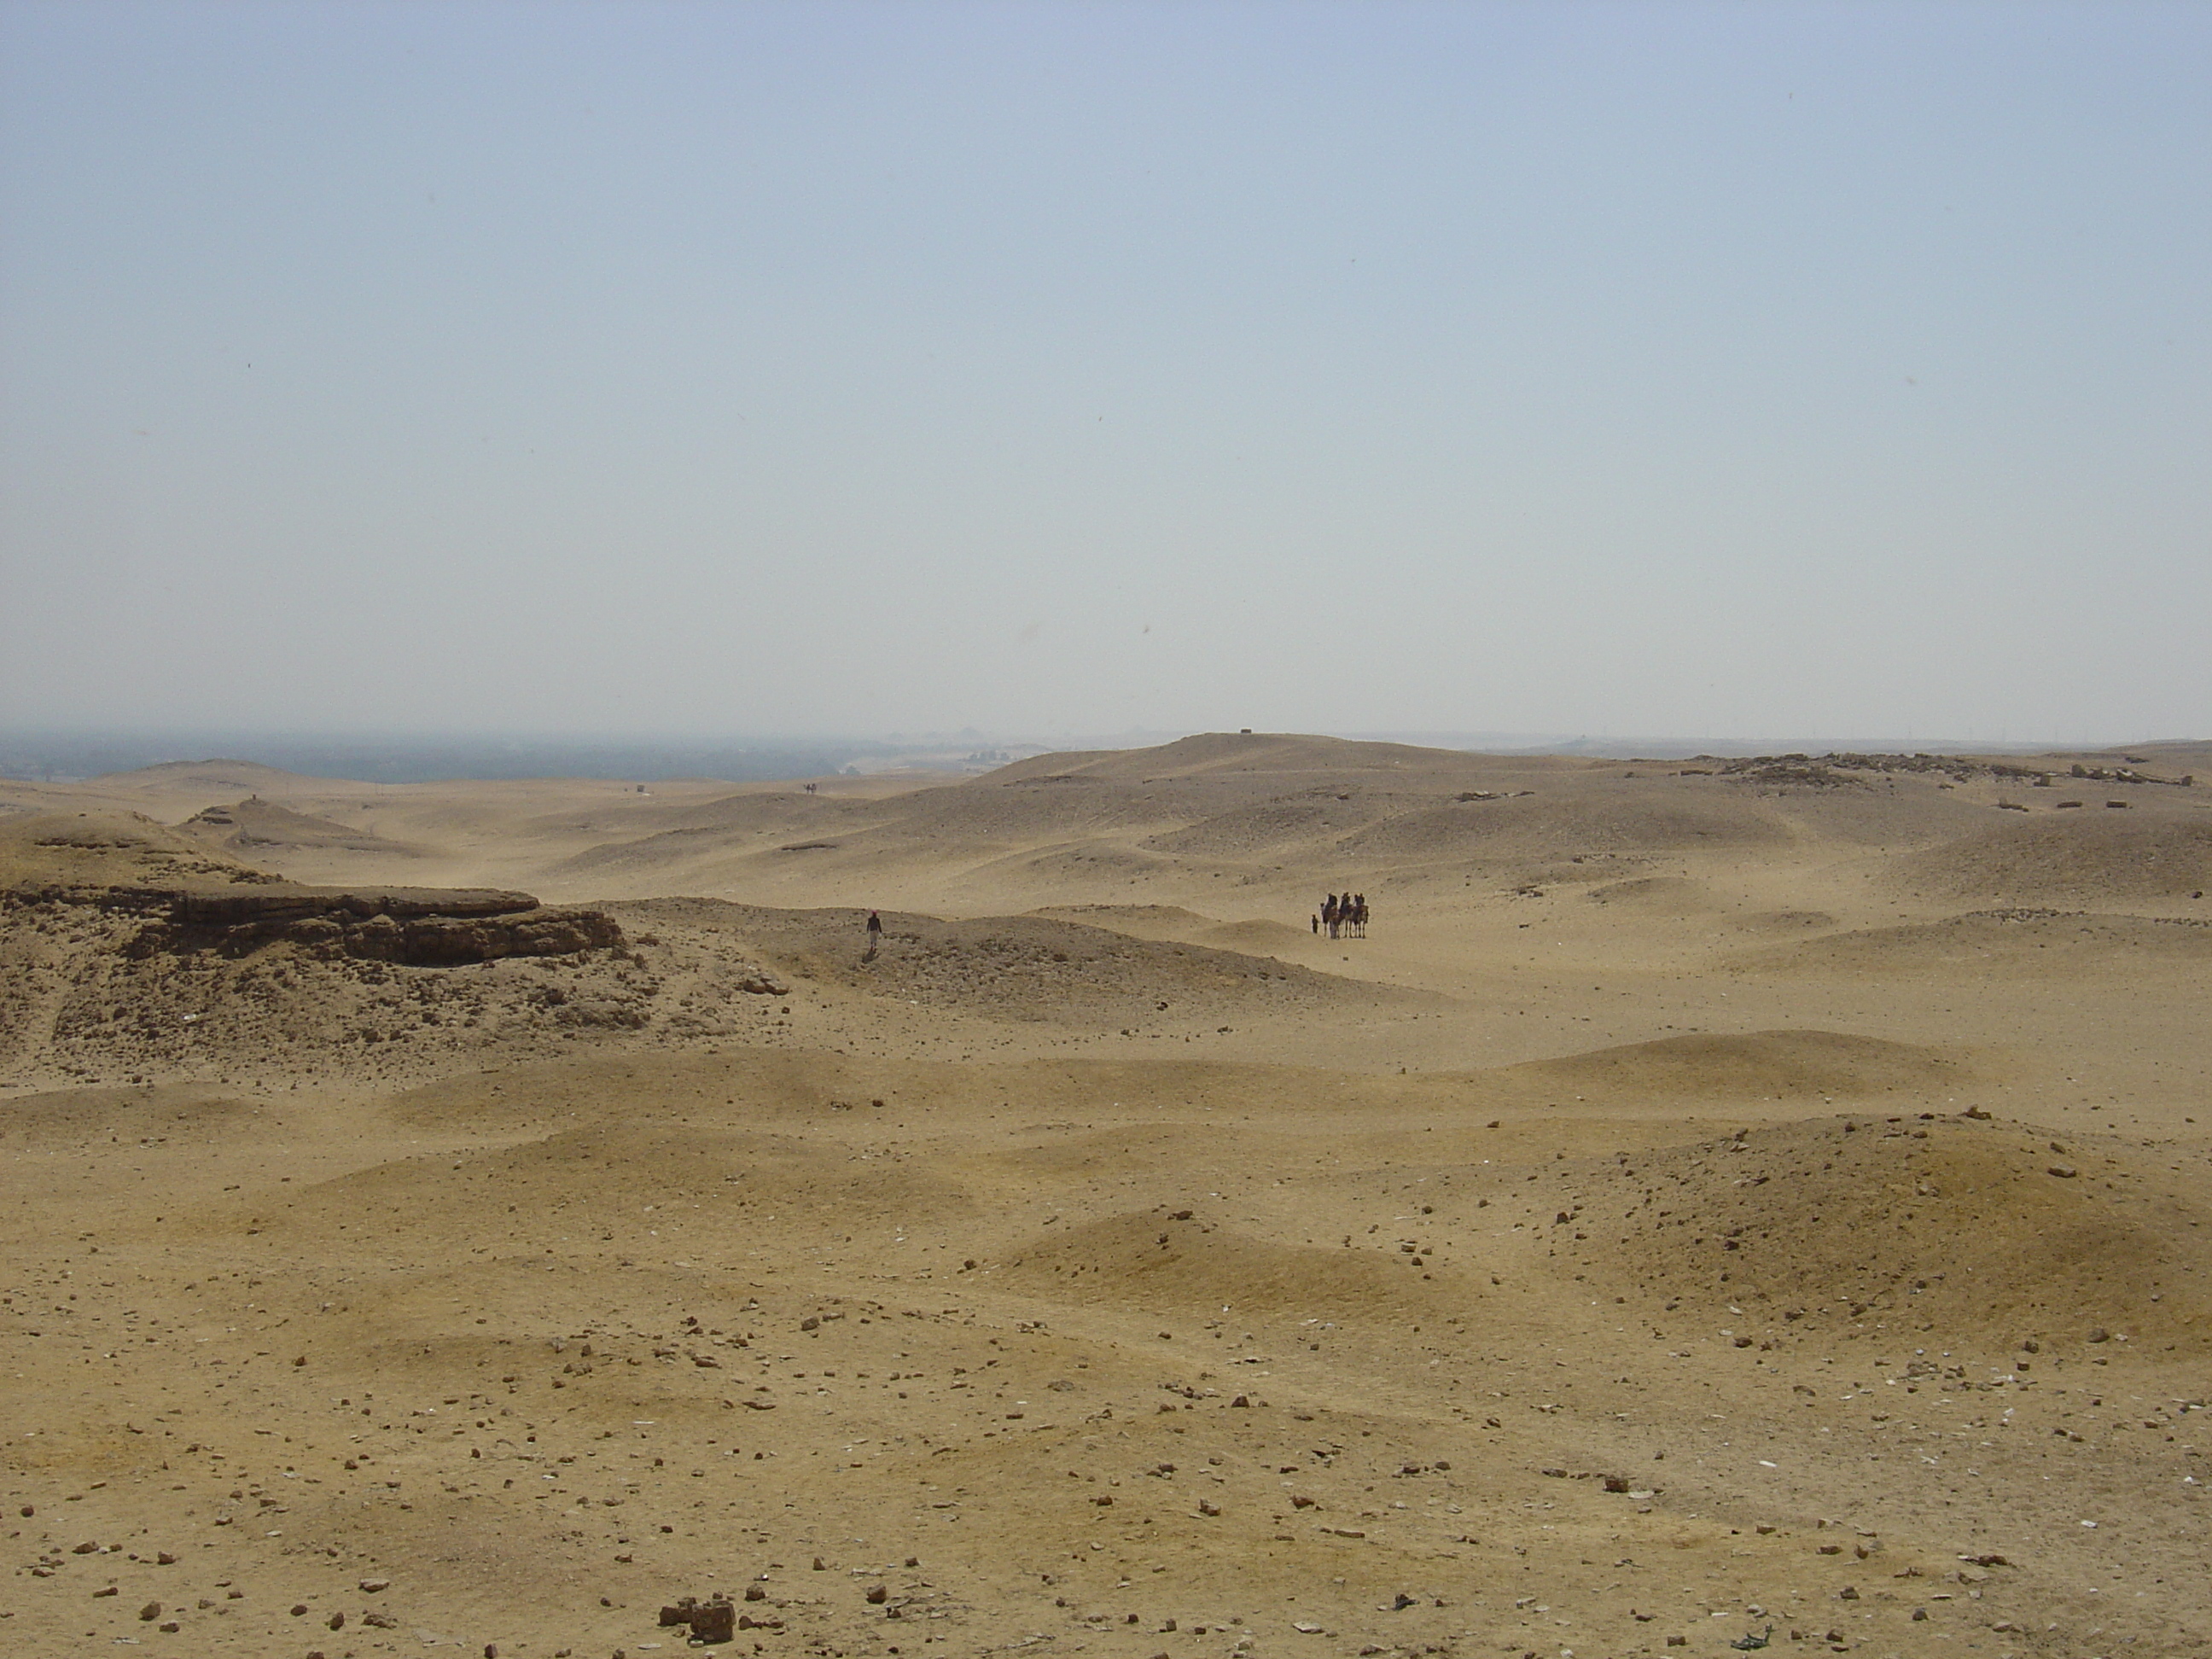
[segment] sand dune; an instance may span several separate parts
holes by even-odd
[[[419,855],[419,849],[324,817],[297,811],[250,796],[230,805],[204,808],[176,827],[183,834],[248,859],[259,849],[335,849],[402,858]]]
[[[2212,1643],[2202,1574],[2212,1139],[2212,916],[2192,895],[2205,827],[2197,785],[2070,778],[2070,766],[2180,777],[2187,746],[2051,758],[2049,788],[2014,757],[1832,757],[1665,763],[1476,756],[1292,736],[1213,733],[1153,750],[1050,756],[945,784],[367,786],[216,763],[0,792],[1,1358],[11,1392],[0,1480],[19,1551],[0,1648],[40,1653],[130,1644],[221,1656],[672,1651],[662,1606],[727,1595],[737,1651],[862,1655],[1050,1648],[1115,1655],[1672,1655],[1756,1642],[1802,1653],[2186,1654]],[[1323,892],[1352,888],[1376,904],[1367,939],[1317,938],[1307,921]]]
[[[1732,1036],[1680,1036],[1514,1066],[1503,1074],[1552,1091],[1609,1091],[1620,1098],[1657,1095],[1716,1100],[1854,1097],[1958,1086],[1975,1076],[1971,1066],[1959,1056],[1881,1039],[1824,1031],[1783,1030]]]
[[[1203,1218],[1194,1210],[1160,1208],[1104,1219],[1034,1238],[1020,1245],[1001,1273],[1004,1282],[1052,1303],[1109,1302],[1212,1323],[1224,1311],[1248,1317],[1291,1314],[1333,1322],[1402,1322],[1423,1309],[1443,1306],[1443,1297],[1425,1297],[1380,1253],[1286,1246]],[[1465,1310],[1480,1305],[1469,1286],[1460,1286],[1452,1304]]]
[[[1796,1340],[1869,1340],[1920,1344],[1939,1331],[1942,1346],[2086,1358],[2112,1340],[2173,1354],[2202,1354],[2212,1335],[2212,1306],[2206,1302],[2205,1188],[2131,1147],[1954,1118],[1818,1121],[1613,1162],[1591,1170],[1556,1231],[1563,1256],[1598,1270],[1600,1280],[1711,1308],[1744,1304],[1735,1337],[1753,1336],[1763,1351]]]
[[[2107,904],[2197,899],[2212,884],[2212,818],[2123,816],[2091,803],[2080,811],[2009,823],[1905,858],[1896,866],[1893,879],[1903,890],[1941,900],[1974,904]]]
[[[1746,965],[1763,974],[1844,973],[1869,975],[1997,974],[2073,977],[2087,973],[2147,974],[2163,968],[2201,967],[2212,963],[2212,918],[2148,917],[2030,908],[1972,912],[1936,921],[1838,933],[1748,957]]]

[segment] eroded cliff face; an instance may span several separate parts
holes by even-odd
[[[621,927],[602,912],[586,908],[540,907],[529,895],[456,893],[449,908],[435,892],[411,890],[402,893],[267,889],[204,899],[190,895],[145,925],[131,948],[141,954],[202,950],[238,957],[280,942],[363,960],[429,968],[455,967],[515,957],[568,956],[588,951],[620,951],[626,944]]]
[[[599,910],[544,907],[529,893],[501,890],[383,886],[319,886],[291,882],[200,847],[175,832],[136,815],[30,817],[0,830],[0,894],[15,910],[88,910],[138,924],[111,942],[135,961],[173,952],[214,951],[235,958],[281,943],[364,960],[424,967],[452,967],[518,957],[547,957],[623,948],[621,927]]]

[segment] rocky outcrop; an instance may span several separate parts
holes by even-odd
[[[317,887],[288,883],[258,888],[177,891],[151,896],[164,901],[172,919],[181,923],[236,927],[325,918],[343,922],[377,918],[404,921],[428,919],[481,918],[515,915],[539,908],[539,901],[530,894],[501,890],[376,887]]]
[[[388,915],[375,915],[354,925],[337,924],[336,943],[350,956],[425,967],[462,965],[505,957],[573,955],[585,951],[620,949],[626,944],[622,929],[610,916],[588,909],[537,908],[520,913],[479,918],[435,916],[400,921]],[[322,918],[319,926],[331,927],[331,919]]]
[[[597,910],[542,907],[530,895],[466,890],[392,890],[368,892],[301,889],[287,893],[271,891],[179,896],[167,916],[142,931],[134,952],[209,951],[237,957],[283,943],[355,958],[417,967],[453,967],[515,957],[566,956],[592,950],[619,950],[627,941],[615,920]]]
[[[33,816],[0,830],[0,909],[76,916],[97,930],[143,921],[134,935],[116,934],[109,947],[128,960],[143,961],[166,953],[247,957],[278,943],[308,947],[321,955],[415,967],[442,968],[515,957],[568,957],[592,951],[626,951],[620,924],[599,910],[545,907],[532,894],[505,890],[301,884],[223,858],[140,815]],[[200,816],[210,823],[226,814],[219,810]]]

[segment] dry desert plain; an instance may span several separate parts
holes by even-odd
[[[731,1609],[729,1652],[817,1656],[1727,1655],[2156,1656],[2212,1647],[2211,1485],[2212,744],[2022,759],[1887,756],[1650,763],[1506,757],[1288,736],[1209,735],[1146,750],[1052,755],[967,779],[367,785],[206,762],[59,785],[0,782],[0,1651],[354,1658],[453,1648],[521,1659],[673,1652]],[[1324,891],[1367,894],[1369,936],[1332,942],[1310,928]]]

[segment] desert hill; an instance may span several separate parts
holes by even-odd
[[[248,760],[211,758],[204,760],[157,763],[125,772],[106,774],[88,781],[92,788],[141,791],[153,795],[180,791],[245,792],[251,795],[290,793],[330,782]]]
[[[980,777],[866,801],[746,796],[714,804],[647,838],[604,843],[573,855],[553,875],[621,887],[650,879],[715,894],[734,888],[830,895],[909,890],[915,853],[927,850],[933,896],[960,898],[984,884],[1054,903],[1127,904],[1127,889],[1231,880],[1274,898],[1314,887],[1419,891],[1461,877],[1496,887],[1528,880],[1618,879],[1680,860],[1735,859],[1755,850],[1801,858],[1850,859],[1884,850],[1937,858],[1946,842],[1974,837],[2007,805],[2047,815],[2062,796],[2032,786],[2041,775],[2014,764],[1869,756],[1681,764],[1501,757],[1330,739],[1215,735],[1146,750],[1040,757]]]
[[[273,884],[282,878],[210,849],[141,815],[108,813],[25,814],[0,820],[0,890],[21,896],[94,890],[212,890],[232,885]]]
[[[854,948],[864,936],[865,911],[840,909],[789,911],[689,900],[614,904],[613,912],[664,933],[675,927],[708,927],[741,939],[750,951],[785,972],[827,986],[921,1006],[966,1009],[1000,1018],[1114,1024],[1196,1008],[1203,1018],[1269,1008],[1279,1013],[1366,1006],[1431,1006],[1432,1000],[1320,974],[1303,967],[1202,946],[1142,939],[1095,927],[1035,916],[994,917],[949,921],[896,911],[884,917],[884,945],[872,957]]]
[[[2203,1575],[2212,1270],[2212,912],[2191,885],[2211,766],[2155,744],[2101,756],[1783,755],[1658,762],[1488,756],[1273,734],[1212,733],[1156,749],[1042,757],[961,781],[375,786],[192,766],[73,786],[0,785],[0,1369],[10,1385],[0,1484],[18,1551],[0,1650],[161,1647],[198,1655],[647,1654],[732,1626],[708,1650],[856,1656],[1051,1649],[1134,1658],[1818,1653],[2064,1659],[2212,1650]],[[1352,889],[1375,902],[1365,938],[1316,931],[1320,895]]]
[[[1224,923],[1302,924],[1322,890],[1352,889],[1390,902],[1424,902],[1455,886],[1504,893],[1530,883],[1612,884],[1644,877],[1717,881],[1725,906],[1737,870],[1780,860],[1808,871],[1889,859],[1891,891],[1923,904],[2141,903],[2197,890],[2189,838],[2203,827],[2197,791],[2148,781],[2156,768],[2087,766],[2106,779],[2075,780],[2058,760],[1833,754],[1645,763],[1476,754],[1318,738],[1217,732],[1149,750],[1036,757],[977,777],[923,786],[838,779],[820,793],[769,786],[558,784],[371,786],[254,775],[230,763],[197,763],[94,781],[102,792],[134,789],[210,839],[300,879],[523,887],[568,901],[693,894],[800,908],[884,902],[938,914],[1171,901]],[[2128,801],[2130,823],[2109,830],[2074,821],[2112,815],[2105,797]],[[2167,867],[2154,878],[2134,868],[2130,834]],[[2102,836],[2104,851],[2068,866],[2057,849]],[[232,817],[239,842],[202,812]],[[64,802],[51,791],[17,805]]]
[[[9,1012],[7,1060],[27,1075],[146,1081],[349,1066],[381,1079],[419,1076],[490,1058],[540,1056],[580,1039],[652,1048],[788,1036],[793,981],[830,1026],[872,1001],[962,1018],[981,1030],[1021,1024],[1175,1036],[1227,1033],[1224,1019],[1275,1021],[1443,1006],[1441,1000],[1207,946],[1139,941],[1112,931],[1031,916],[950,921],[893,912],[881,951],[865,952],[862,912],[783,910],[693,899],[549,908],[529,894],[495,890],[311,885],[285,881],[141,818],[81,817],[11,819],[0,838],[0,1006]]]
[[[264,849],[332,848],[404,858],[416,855],[417,849],[359,828],[310,813],[301,812],[251,796],[230,805],[205,807],[176,827],[184,835],[234,853],[246,854]]]

